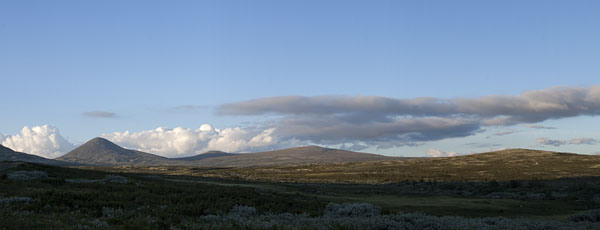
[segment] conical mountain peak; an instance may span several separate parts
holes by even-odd
[[[59,158],[58,159],[70,162],[75,162],[93,165],[120,165],[124,164],[131,165],[159,165],[165,163],[166,158],[151,154],[123,148],[104,138],[97,137],[89,141],[70,152]]]
[[[96,137],[87,142],[79,147],[80,148],[91,148],[97,150],[103,149],[112,150],[123,150],[123,148],[104,138],[98,137]]]

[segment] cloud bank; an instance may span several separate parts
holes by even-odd
[[[262,129],[249,127],[245,128],[239,127],[220,129],[214,128],[208,124],[203,124],[197,129],[178,127],[172,129],[160,127],[155,129],[136,132],[117,132],[100,135],[103,137],[123,147],[151,153],[167,157],[183,157],[202,153],[212,150],[218,150],[228,152],[242,152],[270,150],[308,144],[308,143],[295,140],[279,140],[273,133],[274,129],[270,128]],[[63,155],[77,147],[61,136],[59,130],[55,127],[47,125],[30,127],[25,126],[19,134],[13,135],[0,134],[0,143],[16,151],[37,155],[48,158],[55,158]]]
[[[126,148],[139,150],[167,157],[180,157],[203,153],[210,150],[217,150],[227,152],[258,151],[282,144],[278,140],[273,134],[274,129],[240,128],[240,127],[221,129],[214,128],[208,124],[203,124],[197,129],[192,129],[179,127],[172,129],[159,127],[153,130],[149,130],[137,132],[118,132],[107,134],[101,136]]]
[[[557,147],[563,145],[583,145],[581,144],[591,145],[600,144],[600,140],[593,138],[576,138],[569,140],[557,140],[545,138],[540,138],[536,139],[536,144],[539,145],[546,145],[553,146]]]
[[[589,88],[556,87],[543,90],[529,91],[517,96],[492,95],[476,98],[442,99],[429,97],[401,99],[373,96],[358,96],[354,97],[338,96],[318,96],[314,97],[288,96],[264,98],[222,105],[217,108],[217,114],[235,116],[274,115],[278,117],[273,126],[275,135],[281,139],[295,138],[300,140],[323,144],[361,141],[379,148],[387,148],[455,137],[464,137],[480,132],[487,126],[506,126],[535,123],[547,120],[586,115],[600,115],[600,85]],[[546,127],[533,125],[529,128],[546,128]]]
[[[37,126],[31,127],[25,126],[18,135],[0,135],[0,141],[4,147],[5,146],[19,152],[23,152],[40,156],[47,158],[55,158],[60,156],[65,153],[70,151],[76,147],[61,136],[59,130],[55,127],[47,125]]]

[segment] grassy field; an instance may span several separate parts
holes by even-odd
[[[233,229],[311,229],[315,228],[334,229],[360,229],[365,226],[405,226],[397,229],[416,229],[420,224],[442,226],[436,229],[454,228],[489,229],[491,220],[477,218],[492,217],[501,217],[509,219],[493,219],[504,224],[495,226],[500,229],[512,226],[564,226],[550,229],[592,229],[598,226],[593,223],[568,221],[574,214],[599,208],[600,181],[594,178],[565,179],[542,181],[472,182],[455,182],[407,181],[399,183],[377,184],[343,184],[267,182],[203,177],[184,173],[197,171],[197,169],[168,168],[164,170],[153,168],[144,169],[129,167],[107,168],[100,170],[56,167],[29,163],[1,162],[0,167],[0,229]],[[367,203],[374,206],[366,211],[359,209],[360,215],[348,214],[332,217],[332,213],[347,213],[347,206],[331,210],[330,203]],[[37,172],[48,174],[37,179],[27,180],[14,179],[13,175],[24,172]],[[377,212],[377,218],[361,215]],[[330,225],[320,225],[324,221]]]
[[[27,163],[10,163],[11,167],[5,167],[0,185],[0,196],[3,200],[0,218],[0,228],[11,229],[17,227],[24,229],[54,228],[61,229],[103,217],[114,216],[109,212],[116,212],[119,218],[109,218],[108,224],[121,226],[136,225],[127,219],[139,219],[140,225],[163,229],[181,222],[184,218],[227,212],[235,205],[253,206],[260,212],[282,212],[319,214],[324,208],[326,203],[313,197],[284,194],[261,194],[252,188],[241,186],[223,186],[200,183],[178,182],[162,179],[146,175],[120,174],[120,177],[126,178],[126,182],[94,182],[112,174],[104,172],[47,166]],[[38,171],[47,173],[49,177],[33,180],[12,180],[8,178],[9,172]],[[23,197],[33,199],[27,202],[11,201]]]
[[[321,201],[341,203],[368,203],[378,206],[386,213],[393,213],[401,211],[408,212],[422,212],[440,216],[453,215],[472,217],[489,217],[500,216],[512,218],[522,217],[548,219],[565,219],[570,215],[585,210],[600,206],[596,205],[583,205],[576,200],[580,198],[572,197],[561,199],[515,199],[483,198],[476,195],[461,195],[435,187],[441,187],[445,185],[422,184],[433,188],[418,188],[414,190],[408,190],[399,185],[354,185],[275,183],[254,182],[222,180],[184,176],[167,176],[164,180],[187,183],[196,183],[229,187],[239,187],[252,188],[263,194],[283,194],[316,198]],[[473,190],[477,190],[488,187],[487,182],[467,188]],[[524,187],[512,190],[522,193],[535,192],[530,189]],[[483,192],[487,194],[499,191],[506,191],[504,187],[499,187],[494,190]],[[549,182],[543,189],[553,189]]]

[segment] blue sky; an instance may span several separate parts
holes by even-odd
[[[591,153],[600,151],[598,141],[579,142],[572,139],[600,139],[597,111],[500,126],[481,126],[466,133],[419,139],[393,136],[382,136],[367,142],[346,136],[322,138],[316,134],[304,138],[281,134],[282,124],[291,119],[323,122],[326,114],[318,118],[278,111],[248,115],[218,113],[222,106],[256,99],[286,96],[341,96],[349,98],[368,96],[398,99],[430,97],[446,100],[461,98],[480,98],[490,95],[520,96],[525,92],[563,87],[588,89],[599,84],[600,38],[600,3],[595,1],[250,1],[3,1],[0,5],[0,80],[4,97],[0,103],[4,112],[0,113],[0,138],[28,138],[21,132],[24,126],[32,127],[48,125],[57,129],[67,142],[77,145],[101,134],[124,146],[168,155],[172,149],[138,144],[148,142],[149,131],[163,126],[169,130],[181,127],[192,132],[209,123],[214,131],[202,141],[190,143],[176,155],[189,155],[211,147],[234,146],[229,141],[246,140],[231,151],[252,151],[312,143],[331,146],[357,144],[355,149],[391,155],[424,155],[431,149],[447,152],[467,153],[502,148],[520,147]],[[37,141],[12,141],[10,146],[35,153],[43,151],[30,146]],[[251,139],[271,128],[276,139],[249,145]],[[556,145],[537,144],[540,138],[563,141]],[[222,131],[237,128],[248,131],[228,136]],[[528,123],[556,129],[527,128]],[[169,134],[172,142],[179,140],[177,134]],[[400,144],[387,148],[382,142]],[[69,148],[54,148],[59,152]]]

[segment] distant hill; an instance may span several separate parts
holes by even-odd
[[[119,146],[103,138],[98,137],[91,140],[68,153],[56,159],[62,161],[80,163],[92,165],[102,165],[106,166],[123,165],[169,165],[173,162],[167,158],[139,151],[126,149]]]
[[[315,146],[305,146],[286,149],[263,152],[236,154],[229,156],[216,157],[212,158],[208,158],[198,161],[194,161],[194,166],[219,167],[238,167],[261,166],[288,165],[313,164],[352,162],[359,162],[398,159],[392,157],[388,157],[380,155],[365,153],[361,153],[343,150],[326,148]]]
[[[194,156],[177,158],[170,158],[171,160],[184,161],[198,161],[209,158],[217,157],[232,156],[237,154],[226,153],[221,151],[208,151],[208,152],[200,154]]]
[[[62,161],[49,159],[34,155],[20,152],[13,151],[13,150],[4,146],[0,145],[0,161],[19,161],[36,163],[40,163],[50,165],[62,166],[79,165]]]
[[[270,181],[337,183],[395,183],[407,181],[496,181],[549,179],[587,177],[600,177],[600,156],[525,149],[510,149],[499,151],[453,157],[433,158],[411,158],[369,162],[359,162],[312,165],[242,168],[222,169],[215,169],[198,172],[197,175],[215,177]]]
[[[219,151],[211,151],[201,154],[189,157],[177,158],[167,158],[148,153],[123,148],[103,138],[94,138],[70,152],[56,159],[59,160],[90,165],[103,166],[134,165],[143,166],[175,166],[216,167],[237,167],[260,166],[287,165],[334,163],[371,161],[397,159],[380,155],[325,148],[313,146],[300,147],[264,152],[237,154],[227,153]]]

